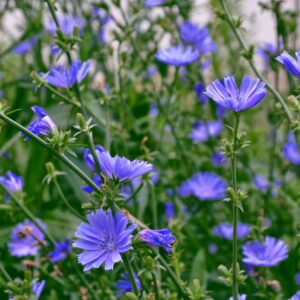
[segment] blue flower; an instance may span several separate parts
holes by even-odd
[[[171,232],[169,229],[165,228],[166,229],[160,229],[156,230],[146,229],[139,232],[139,236],[141,240],[149,245],[149,246],[154,247],[162,247],[169,253],[173,252],[172,251],[172,245],[176,242],[176,238]]]
[[[150,109],[149,114],[152,118],[156,118],[158,116],[159,112],[159,110],[156,104],[157,103],[152,103]]]
[[[165,204],[165,215],[167,220],[175,219],[174,218],[175,216],[174,205],[171,201],[166,201]]]
[[[212,243],[210,245],[209,243],[208,252],[211,254],[216,254],[218,251],[218,246],[216,244]]]
[[[300,300],[300,291],[297,292],[297,293],[287,300]]]
[[[41,73],[42,77],[48,84],[61,88],[69,88],[73,86],[76,82],[79,83],[87,76],[90,69],[90,65],[91,65],[90,61],[86,61],[82,63],[81,64],[79,60],[74,60],[71,64],[69,69],[66,68],[62,66],[58,66],[54,67],[47,73]]]
[[[165,64],[172,65],[179,67],[187,65],[193,62],[198,59],[199,55],[199,53],[195,48],[194,50],[191,46],[185,47],[181,45],[177,45],[166,49],[159,50],[156,55],[156,59],[161,62]]]
[[[152,7],[159,6],[163,4],[164,4],[165,0],[146,0],[144,4],[145,7]]]
[[[35,295],[37,300],[39,299],[42,292],[45,286],[46,282],[45,280],[41,281],[42,282],[35,281],[32,286],[32,291]]]
[[[93,178],[94,183],[96,184],[98,188],[100,188],[102,184],[102,180],[100,176],[101,175],[95,174]],[[89,186],[82,186],[81,189],[87,193],[90,194],[92,194],[94,191],[93,187],[92,187],[88,185]]]
[[[227,164],[229,162],[226,159],[225,155],[223,153],[217,152],[219,153],[215,153],[211,155],[211,161],[215,167],[221,167]]]
[[[189,135],[189,136],[193,141],[194,144],[201,142],[204,142],[219,135],[223,129],[223,125],[222,121],[218,120],[217,121],[197,122],[194,123],[194,128],[190,134]]]
[[[247,296],[248,295],[243,294],[242,295],[238,295],[238,300],[246,300]],[[233,297],[230,297],[229,300],[233,300]]]
[[[295,275],[295,283],[298,285],[300,285],[300,272],[297,272]]]
[[[265,97],[267,93],[265,88],[265,83],[261,82],[257,79],[252,80],[247,74],[243,78],[241,85],[239,90],[235,81],[234,76],[229,76],[224,78],[223,84],[217,80],[213,81],[210,85],[207,86],[205,94],[219,104],[228,109],[236,112],[251,108],[255,106]]]
[[[35,37],[33,37],[29,39],[22,42],[15,47],[13,48],[12,52],[17,55],[23,55],[27,53],[35,46],[37,42],[37,38]]]
[[[73,246],[84,251],[78,255],[78,260],[84,267],[84,271],[87,271],[93,268],[99,268],[102,264],[105,265],[105,270],[112,270],[115,263],[122,261],[121,254],[126,252],[132,249],[131,242],[132,233],[135,228],[135,224],[127,227],[128,221],[127,217],[120,212],[118,212],[114,215],[112,215],[111,211],[104,212],[101,208],[92,213],[87,215],[87,219],[89,223],[81,223],[75,233],[78,240],[74,241]]]
[[[124,157],[121,157],[117,155],[113,157],[110,154],[110,153],[100,146],[96,146],[96,153],[102,172],[111,179],[118,179],[119,181],[132,180],[143,175],[152,171],[154,166],[144,161],[136,160],[131,161]],[[89,150],[84,150],[84,158],[86,163],[88,167],[95,168],[94,160],[92,155]]]
[[[185,22],[180,28],[180,33],[182,42],[186,44],[190,44],[194,46],[201,54],[205,54],[213,52],[217,50],[217,46],[216,44],[212,39],[210,35],[209,29],[206,27],[200,27],[197,25],[189,22]]]
[[[258,55],[260,55],[264,62],[264,70],[267,71],[269,70],[270,61],[270,57],[274,55],[278,50],[276,46],[274,44],[270,43],[265,43],[263,46],[258,48],[257,51]]]
[[[255,186],[259,189],[263,191],[267,191],[269,187],[269,182],[265,177],[258,175],[256,177],[255,175],[254,182]]]
[[[232,224],[228,223],[223,223],[214,227],[213,230],[214,235],[228,240],[232,240],[233,238],[233,228]],[[240,239],[249,235],[250,233],[251,225],[242,223],[239,223],[237,229],[237,238]]]
[[[132,292],[134,290],[127,273],[122,273],[121,275],[121,279],[117,282],[116,287],[118,290],[116,294],[116,296],[120,296],[128,292]],[[134,275],[134,279],[138,288],[139,292],[141,290],[142,286],[140,281],[135,272]]]
[[[208,98],[204,93],[205,91],[205,84],[201,82],[194,85],[194,90],[196,94],[197,97],[202,104],[205,104],[207,102]]]
[[[72,250],[70,242],[70,240],[69,238],[64,241],[65,242],[60,242],[56,243],[54,251],[53,251],[49,253],[49,257],[52,263],[56,263],[65,259]]]
[[[85,20],[78,17],[67,14],[67,15],[58,16],[58,22],[61,29],[64,34],[68,36],[72,36],[75,28],[76,26],[81,32],[85,24]],[[51,19],[46,25],[46,30],[53,34],[56,34],[57,28],[56,24],[55,24],[54,20]]]
[[[227,186],[225,181],[219,176],[214,173],[210,172],[199,172],[189,179],[181,184],[177,191],[181,197],[186,197],[192,195],[196,196],[199,200],[203,201],[208,200],[220,200],[225,198],[226,192],[226,188]]]
[[[297,60],[293,58],[290,54],[287,53],[287,51],[284,51],[281,55],[276,58],[276,60],[283,64],[286,70],[291,74],[299,78],[300,78],[300,51],[299,51],[295,53],[296,55]]]
[[[295,141],[295,138],[293,134],[289,134],[288,137],[288,141],[283,147],[283,157],[292,163],[296,165],[300,165],[300,154],[298,150],[298,147]]]
[[[8,247],[10,252],[12,256],[21,257],[29,255],[35,256],[38,252],[42,243],[45,243],[44,239],[45,237],[43,232],[32,222],[26,219],[23,223],[19,223],[12,231],[10,240],[8,243]],[[38,221],[43,228],[46,228],[46,225],[39,220]]]
[[[18,176],[12,172],[8,171],[6,174],[6,176],[0,176],[0,184],[2,184],[9,192],[13,193],[17,192],[21,192],[23,189],[24,182],[22,177]]]
[[[255,266],[260,266],[269,267],[276,266],[280,262],[288,257],[288,246],[284,242],[280,240],[276,240],[275,238],[267,236],[265,239],[263,245],[260,241],[247,242],[243,247],[243,256],[244,254],[243,262]]]
[[[38,106],[34,106],[33,105],[32,110],[38,118],[38,120],[31,122],[28,127],[28,130],[37,135],[45,135],[45,136],[56,131],[57,127],[56,126],[52,120],[42,108]],[[25,140],[29,140],[30,138],[25,136]],[[23,135],[23,133],[20,134]]]

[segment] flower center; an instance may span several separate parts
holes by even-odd
[[[103,250],[110,251],[110,252],[115,250],[116,248],[116,244],[114,238],[111,236],[108,235],[104,237],[100,239],[99,238],[98,247]]]

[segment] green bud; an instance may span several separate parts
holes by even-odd
[[[39,85],[43,85],[47,82],[35,71],[32,71],[31,74],[31,76],[35,82]]]
[[[92,203],[88,202],[84,203],[82,203],[81,206],[82,209],[88,209],[86,210],[92,209],[94,205]]]
[[[56,170],[55,167],[52,162],[47,162],[46,164],[46,168],[47,172],[49,175],[49,176],[53,178],[54,177],[55,177]]]
[[[81,113],[77,113],[76,116],[76,120],[79,125],[80,131],[83,132],[87,132],[89,131],[89,127],[84,117]]]
[[[134,293],[130,292],[129,292],[125,294],[125,299],[132,300],[139,300],[139,299]]]
[[[152,271],[155,267],[155,263],[154,259],[150,256],[145,256],[144,258],[143,256],[143,260],[145,267],[148,269],[146,270]]]

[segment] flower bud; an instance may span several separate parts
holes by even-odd
[[[150,256],[147,256],[143,257],[143,262],[146,268],[150,271],[152,271],[155,267],[155,263],[154,259]]]
[[[89,128],[89,127],[84,117],[81,113],[77,113],[76,116],[76,120],[79,125],[81,133],[82,132],[88,132]]]

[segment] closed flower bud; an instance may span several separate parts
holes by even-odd
[[[88,132],[89,128],[87,123],[84,117],[81,113],[77,113],[76,116],[76,120],[79,125],[81,133],[82,132]]]
[[[144,258],[143,256],[143,261],[146,268],[150,271],[152,271],[155,267],[155,263],[154,259],[150,256],[145,256]]]

